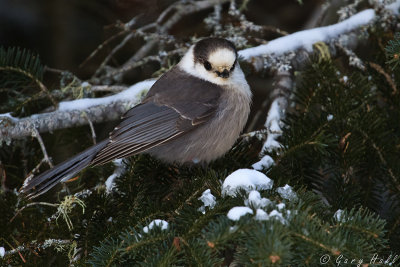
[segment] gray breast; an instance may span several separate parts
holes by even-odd
[[[213,118],[203,125],[188,133],[174,140],[159,146],[152,148],[146,152],[156,157],[168,162],[175,162],[182,163],[195,161],[204,162],[209,162],[225,154],[233,145],[239,136],[244,127],[248,117],[250,109],[250,99],[239,91],[231,88],[226,88],[223,91],[218,109]]]

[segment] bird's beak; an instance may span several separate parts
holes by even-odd
[[[224,71],[218,71],[216,72],[219,77],[224,78],[228,78],[229,76],[229,71],[226,69],[222,70]]]

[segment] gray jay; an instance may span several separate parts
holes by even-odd
[[[230,149],[243,129],[249,115],[252,93],[238,62],[236,49],[233,43],[221,38],[207,38],[199,41],[190,48],[178,64],[159,78],[151,88],[142,102],[125,113],[120,123],[110,134],[109,138],[104,140],[69,159],[33,178],[25,181],[20,191],[30,198],[36,197],[46,192],[60,182],[64,182],[70,179],[83,169],[91,165],[100,165],[121,158],[144,152],[170,163],[201,162],[207,163],[221,156]]]

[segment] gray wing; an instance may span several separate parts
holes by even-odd
[[[218,107],[219,98],[221,94],[221,88],[215,85],[199,79],[182,72],[175,67],[170,71],[163,75],[153,86],[148,93],[142,104],[136,106],[130,110],[123,116],[123,120],[114,130],[110,135],[109,141],[105,147],[97,153],[96,157],[93,159],[92,164],[97,165],[106,163],[114,159],[125,157],[145,151],[151,148],[175,139],[195,129],[209,120],[215,113]]]

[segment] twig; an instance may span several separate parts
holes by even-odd
[[[121,67],[115,70],[110,72],[102,77],[105,78],[109,78],[126,72],[132,69],[143,65],[149,62],[154,61],[161,61],[160,56],[156,55],[152,55],[154,56],[148,56],[144,58],[143,57],[140,61],[134,60],[132,60],[129,64],[125,64]],[[187,49],[183,48],[179,48],[168,52],[166,56],[171,56],[177,54],[181,54]],[[138,55],[141,53],[146,53],[144,52],[139,50],[137,54],[139,59],[142,55]]]
[[[83,115],[87,118],[89,125],[89,126],[91,130],[92,139],[94,144],[96,144],[96,135],[94,127],[92,122],[89,117],[89,115],[85,112],[83,112]]]
[[[85,65],[101,50],[107,45],[112,42],[112,41],[125,34],[129,31],[128,30],[124,30],[112,36],[106,40],[101,44],[79,65],[79,68],[81,68]]]
[[[53,207],[58,207],[59,205],[60,204],[56,204],[44,202],[33,202],[29,203],[18,210],[15,214],[10,220],[9,222],[11,223],[24,209],[35,205],[41,205]]]
[[[365,66],[362,60],[351,50],[341,44],[340,39],[336,42],[335,41],[335,45],[348,56],[349,60],[349,65],[355,67],[359,68],[360,70],[365,71]]]
[[[95,86],[91,86],[90,89],[93,92],[119,92],[123,91],[128,88],[127,86],[113,85],[115,86],[101,85],[93,85]]]
[[[103,61],[98,68],[95,73],[94,76],[96,76],[103,70],[105,66],[108,62],[118,51],[124,47],[126,43],[132,39],[135,35],[136,34],[132,32],[126,36],[125,37],[117,46],[112,49],[112,50]]]
[[[368,62],[370,66],[374,69],[379,73],[383,75],[391,87],[392,89],[392,95],[395,95],[397,92],[397,88],[394,81],[393,80],[388,73],[386,73],[384,69],[379,65],[375,63],[371,62]]]
[[[38,244],[35,240],[30,243],[26,245],[22,245],[17,247],[17,248],[7,251],[6,251],[4,256],[7,256],[12,255],[18,253],[22,258],[21,252],[31,250],[32,248],[37,249],[45,249],[51,246],[59,247],[69,245],[73,242],[70,240],[53,239],[49,239],[42,242],[44,243]],[[26,263],[25,259],[22,260]]]
[[[0,162],[0,173],[1,187],[1,191],[5,192],[9,190],[6,185],[6,178],[7,178],[5,169],[1,161]]]
[[[40,134],[36,127],[33,127],[32,132],[32,137],[35,137],[38,141],[40,145],[45,160],[52,169],[54,166],[50,157],[48,156],[47,151],[44,144],[43,139],[42,139]]]
[[[26,183],[30,181],[34,176],[34,175],[39,169],[42,164],[46,161],[45,158],[41,158],[43,159],[30,171],[29,175],[25,178],[25,182],[23,183]]]

